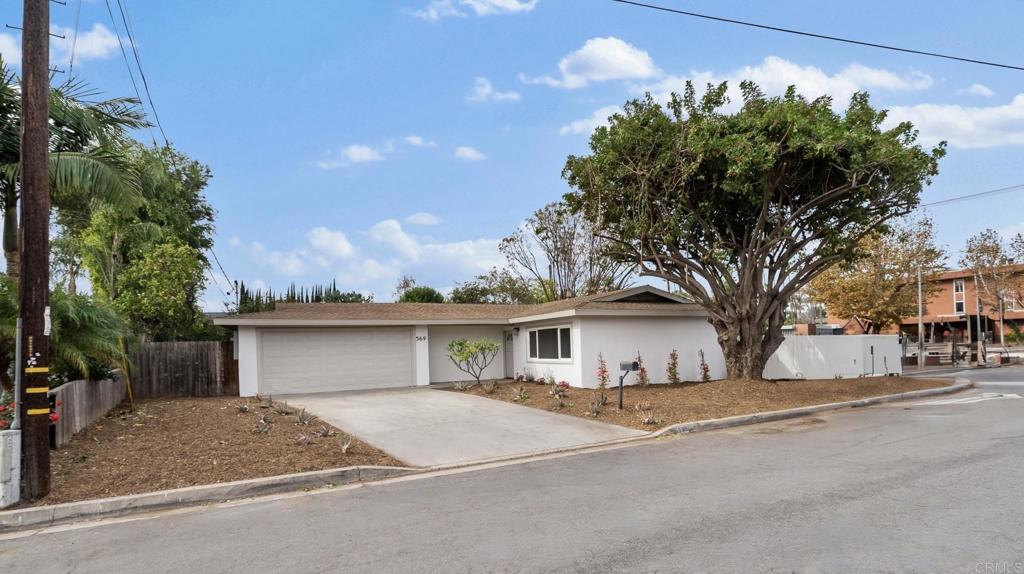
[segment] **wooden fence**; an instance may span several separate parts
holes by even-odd
[[[126,395],[126,390],[123,381],[116,378],[111,380],[91,381],[81,380],[69,382],[48,392],[55,404],[59,401],[60,405],[54,409],[60,417],[52,426],[51,442],[53,446],[60,447],[67,443],[74,434],[96,420],[102,417],[111,409],[123,401]]]
[[[180,342],[145,342],[132,358],[131,382],[135,398],[147,398],[181,396],[207,396],[230,395],[238,393],[238,373],[237,362],[233,357],[232,343],[211,341],[184,341]]]

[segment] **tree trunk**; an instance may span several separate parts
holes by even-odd
[[[782,304],[766,319],[747,317],[730,318],[726,321],[709,320],[718,335],[718,340],[724,355],[727,379],[762,380],[764,368],[768,360],[781,344],[785,338],[782,332]]]

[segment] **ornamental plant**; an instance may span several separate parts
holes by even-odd
[[[449,360],[460,370],[472,376],[475,380],[476,384],[480,384],[480,380],[485,370],[493,361],[501,350],[501,343],[488,338],[483,338],[475,340],[461,338],[452,340],[447,347]]]
[[[708,363],[706,362],[704,353],[701,348],[698,353],[699,364],[698,365],[700,376],[702,382],[710,382],[711,379],[710,374],[710,369]]]
[[[646,386],[650,384],[650,380],[648,372],[643,362],[640,352],[638,351],[636,358],[636,362],[638,363],[639,367],[637,373],[637,379],[638,383],[642,386]]]
[[[681,382],[678,367],[678,351],[674,349],[670,352],[668,365],[666,371],[667,381],[671,384],[677,384]]]
[[[13,423],[13,421],[16,405],[10,392],[6,390],[0,390],[0,430],[6,430],[10,428]]]
[[[598,361],[597,377],[598,381],[598,389],[603,390],[607,389],[610,381],[610,377],[606,362],[603,358],[603,355],[599,352]]]

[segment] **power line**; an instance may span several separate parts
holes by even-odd
[[[68,78],[70,78],[73,72],[74,60],[77,46],[77,42],[79,31],[80,18],[82,3],[83,0],[79,0],[75,18],[74,31],[70,53],[69,61]]]
[[[142,99],[136,82],[135,77],[120,35],[115,17],[111,8],[109,0],[105,0],[106,7],[114,30],[114,34],[117,38],[123,58],[125,64],[128,71],[132,86],[139,102],[142,103]],[[153,143],[156,147],[156,141],[151,128],[149,128],[151,138]]]
[[[720,22],[797,35],[863,46],[957,61],[1015,70],[1024,71],[1024,67],[939,53],[893,46],[791,29],[704,14],[680,10],[672,8],[630,0],[610,0],[623,4],[659,11]]]
[[[116,0],[118,5],[127,35],[129,40],[148,101],[158,128],[164,140],[165,145],[170,145],[159,118],[157,110],[153,102],[148,84],[148,81],[143,69],[137,48],[137,44],[130,23],[130,19],[127,14],[126,2],[122,3],[122,0]]]
[[[220,262],[218,257],[217,257],[215,252],[211,247],[207,249],[212,254],[217,265],[221,272],[224,276],[227,281],[229,286],[234,285],[234,282],[230,278],[224,269]]]
[[[1003,193],[1018,190],[1024,190],[1024,184],[1019,184],[1017,185],[1011,186],[959,196],[948,198],[925,204],[920,205],[919,207],[929,207],[951,203],[975,198],[985,196]]]

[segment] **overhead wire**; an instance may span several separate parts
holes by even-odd
[[[859,40],[781,27],[688,11],[632,0],[610,0],[618,3],[651,10],[731,24],[796,35],[887,50],[958,61],[968,63],[1015,70],[1024,71],[1024,66],[1014,65],[909,48]]]

